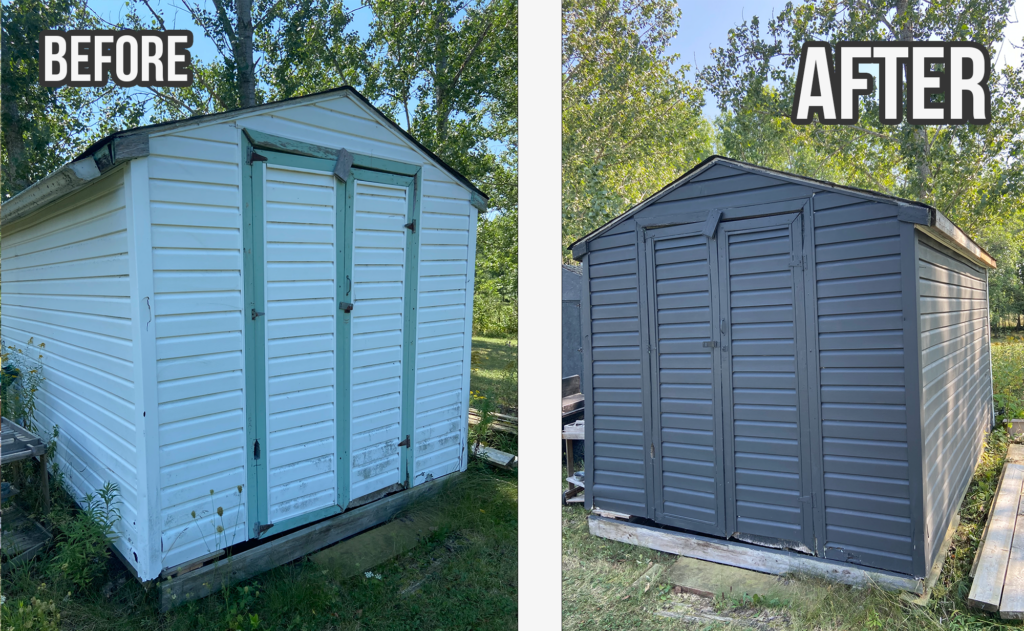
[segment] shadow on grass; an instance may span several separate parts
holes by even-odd
[[[337,579],[331,572],[305,559],[283,566],[200,601],[183,605],[163,616],[157,612],[157,590],[139,585],[116,560],[110,562],[108,575],[90,593],[74,593],[62,580],[47,573],[47,557],[3,576],[3,629],[18,629],[16,613],[19,600],[27,605],[32,598],[55,603],[62,629],[126,631],[163,630],[216,631],[262,629],[305,631],[364,629],[514,629],[517,625],[517,476],[496,471],[472,460],[466,473],[455,477],[437,496],[417,506],[440,515],[434,533],[410,551],[372,569],[374,575]],[[101,585],[106,582],[116,587],[108,598]]]

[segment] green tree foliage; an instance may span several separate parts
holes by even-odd
[[[1017,269],[1023,242],[1019,236],[1024,204],[1024,166],[1018,158],[1024,139],[1024,79],[1021,68],[1005,67],[992,74],[992,123],[986,126],[966,125],[939,126],[885,125],[879,122],[877,93],[862,98],[860,120],[857,126],[793,125],[789,120],[801,45],[806,41],[932,40],[972,40],[988,47],[994,60],[1011,4],[1010,0],[889,0],[864,3],[827,0],[821,2],[789,3],[765,25],[757,16],[729,31],[728,45],[713,51],[714,62],[697,73],[702,84],[717,100],[722,112],[716,123],[721,152],[734,158],[774,168],[923,201],[939,209],[986,248],[998,251],[1003,268],[992,274],[993,321],[1021,309],[1024,287]]]
[[[707,156],[711,150],[711,128],[701,115],[703,96],[701,89],[685,80],[686,65],[674,70],[678,56],[666,54],[667,45],[675,35],[680,12],[673,0],[564,0],[563,8],[562,85],[562,181],[563,245],[567,245],[640,201]]]
[[[96,20],[79,0],[18,0],[5,5],[0,15],[0,121],[0,191],[4,198],[18,192],[63,164],[96,137],[107,134],[120,126],[136,126],[144,113],[144,101],[137,98],[119,98],[117,86],[101,88],[45,88],[38,83],[38,38],[41,30],[52,29],[97,28]]]
[[[413,136],[489,194],[489,213],[480,217],[477,241],[477,275],[474,302],[474,329],[485,334],[508,336],[517,333],[518,273],[518,173],[517,168],[518,118],[518,10],[517,0],[365,0],[374,15],[367,45],[368,64],[364,92],[395,120],[403,123]]]

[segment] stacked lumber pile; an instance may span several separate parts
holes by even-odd
[[[491,413],[492,420],[488,427],[497,431],[517,435],[518,433],[518,418],[511,416],[495,413]],[[471,425],[477,425],[481,420],[479,411],[471,407],[468,412],[468,423]]]
[[[1002,619],[1024,619],[1024,497],[1024,445],[1010,445],[1006,460],[989,517],[975,561],[975,566],[971,573],[974,579],[968,599],[968,605],[990,611],[998,611]]]

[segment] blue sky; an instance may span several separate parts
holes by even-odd
[[[681,1],[677,4],[683,12],[678,34],[671,44],[669,52],[681,55],[680,63],[689,65],[695,69],[711,63],[710,48],[721,47],[728,43],[728,30],[757,14],[764,26],[777,8],[785,7],[785,0],[747,0]],[[1004,42],[995,64],[998,68],[1006,63],[1021,64],[1021,50],[1009,45],[1010,40],[1020,46],[1024,36],[1024,23],[1019,19],[1015,23],[1009,24],[1004,32]],[[713,98],[709,98],[704,109],[705,117],[712,121],[719,112]],[[1011,21],[1018,17],[1024,20],[1024,0],[1016,0],[1015,10],[1011,12]],[[692,79],[694,70],[687,77]]]

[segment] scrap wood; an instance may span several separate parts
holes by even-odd
[[[514,455],[503,452],[499,450],[481,445],[478,443],[473,445],[472,452],[475,456],[494,466],[509,470],[515,470],[518,463],[518,457]]]

